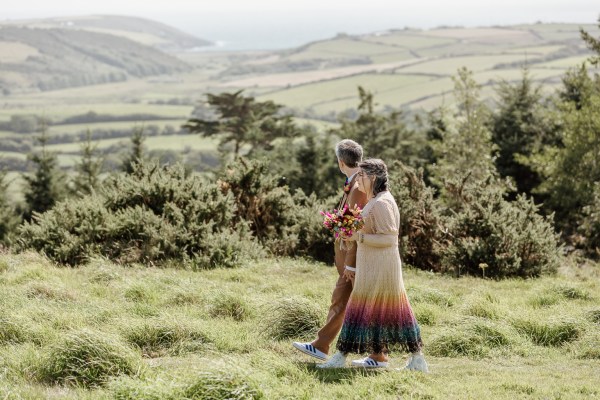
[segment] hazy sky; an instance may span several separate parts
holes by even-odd
[[[174,26],[205,39],[226,42],[232,48],[278,48],[302,44],[308,41],[330,37],[339,32],[361,33],[392,28],[412,27],[427,28],[443,25],[478,26],[541,22],[596,23],[600,12],[600,0],[499,0],[493,1],[471,0],[438,1],[430,0],[414,0],[404,4],[398,0],[341,1],[337,0],[298,0],[292,3],[284,0],[92,0],[74,2],[70,0],[4,0],[0,13],[0,19],[12,19],[90,14],[109,14],[132,15],[154,19]]]

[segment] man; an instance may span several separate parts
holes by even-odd
[[[325,325],[320,329],[315,340],[309,343],[294,342],[293,346],[300,351],[321,360],[326,360],[331,346],[340,331],[343,324],[346,307],[352,290],[356,259],[357,244],[353,244],[349,249],[342,245],[343,240],[339,240],[334,244],[335,258],[335,265],[339,275],[331,299],[331,303]],[[357,206],[362,209],[366,202],[366,194],[358,190],[357,175],[358,169],[358,163],[362,161],[363,149],[359,144],[349,139],[345,139],[336,144],[335,150],[340,170],[347,177],[343,196],[338,206],[339,211],[346,205],[350,208]],[[333,356],[327,363],[321,364],[323,366],[331,364],[335,367],[339,362],[343,362],[346,360],[335,360]]]

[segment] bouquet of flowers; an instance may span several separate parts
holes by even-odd
[[[320,212],[324,219],[323,224],[325,228],[332,232],[336,240],[346,237],[350,237],[364,226],[364,222],[361,214],[362,210],[356,205],[352,210],[346,204],[342,210],[335,209],[331,212]]]

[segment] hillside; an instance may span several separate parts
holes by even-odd
[[[80,268],[58,268],[34,252],[18,255],[0,253],[0,305],[0,398],[127,399],[203,399],[207,398],[320,399],[375,398],[384,400],[401,398],[430,399],[534,399],[547,398],[590,399],[600,395],[597,383],[600,333],[599,266],[566,266],[558,276],[537,279],[493,281],[471,277],[455,279],[405,267],[404,276],[408,295],[421,327],[431,374],[401,371],[406,355],[393,351],[388,371],[365,371],[356,368],[324,371],[315,368],[315,361],[291,348],[291,340],[310,339],[325,316],[336,275],[336,269],[303,260],[283,259],[248,262],[241,268],[197,271],[116,265],[99,258]]]
[[[156,21],[137,17],[110,15],[89,15],[91,16],[60,17],[43,19],[23,20],[0,22],[0,26],[24,26],[32,28],[58,28],[78,31],[82,30],[109,34],[126,38],[145,45],[149,45],[165,51],[179,51],[211,45],[209,41],[198,38],[167,25]]]
[[[582,62],[590,53],[579,36],[579,24],[534,24],[516,26],[469,28],[440,28],[428,30],[404,29],[355,36],[341,35],[332,39],[311,43],[296,49],[247,61],[233,67],[221,74],[226,87],[237,88],[251,87],[263,93],[262,98],[269,99],[299,110],[310,110],[319,117],[356,107],[357,86],[361,85],[375,93],[378,106],[421,108],[429,109],[443,101],[448,102],[453,85],[451,78],[464,65],[475,72],[475,79],[486,87],[483,94],[487,97],[492,96],[491,86],[501,80],[519,80],[523,65],[528,67],[534,79],[548,91],[557,85],[566,69]],[[599,32],[597,26],[580,25],[597,37]]]
[[[158,50],[118,36],[102,33],[56,28],[47,29],[12,26],[2,26],[0,30],[0,52],[9,54],[0,65],[0,88],[5,95],[14,92],[43,91],[102,83],[123,81],[133,77],[142,77],[161,74],[170,74],[187,71],[189,67],[183,62]]]

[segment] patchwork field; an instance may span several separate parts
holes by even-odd
[[[375,94],[376,107],[380,109],[387,107],[429,110],[442,104],[452,106],[453,77],[458,68],[465,66],[475,72],[475,79],[484,86],[482,96],[489,101],[495,98],[494,84],[502,80],[517,82],[522,76],[522,67],[526,65],[535,81],[543,86],[544,92],[550,94],[560,85],[563,74],[569,69],[586,60],[590,54],[579,37],[579,24],[534,24],[502,27],[391,30],[356,36],[341,35],[284,51],[222,52],[195,52],[179,50],[173,53],[193,67],[190,71],[175,74],[129,79],[125,81],[46,91],[24,91],[2,96],[0,103],[0,123],[6,123],[14,116],[36,115],[52,121],[51,135],[76,134],[86,130],[120,130],[125,133],[140,125],[156,125],[161,129],[169,125],[177,129],[190,117],[195,105],[206,100],[205,93],[240,90],[261,100],[272,100],[289,108],[308,118],[301,122],[314,124],[321,131],[332,127],[337,115],[358,105],[358,86],[362,86]],[[152,120],[145,121],[143,117],[122,122],[107,121],[68,125],[55,125],[66,118],[91,112],[111,116],[152,115]],[[180,150],[189,146],[215,150],[214,143],[206,148],[201,140],[164,138],[147,140],[148,149]],[[58,152],[62,166],[73,165],[77,143],[52,146],[52,150]],[[0,42],[0,55],[11,51],[12,57],[24,57],[33,51],[25,46]],[[110,28],[125,36],[135,35],[134,22],[113,20]],[[1,128],[0,141],[32,137],[33,133],[24,134]],[[93,18],[84,18],[88,30],[108,29]],[[124,139],[104,139],[98,142],[100,148],[106,148]],[[141,34],[134,40],[160,45],[155,39]],[[582,26],[596,36],[600,32],[595,25]],[[51,26],[64,22],[59,19],[46,22]],[[15,156],[2,149],[4,156]]]

